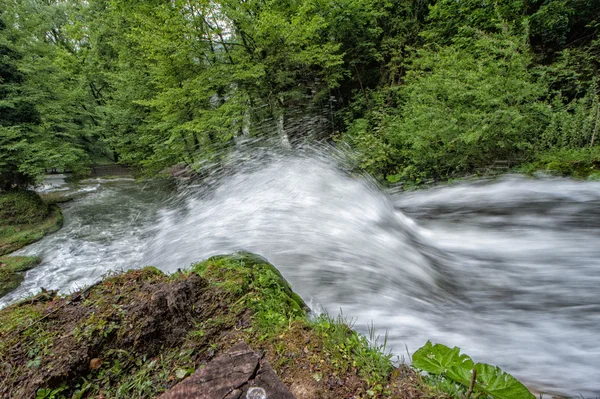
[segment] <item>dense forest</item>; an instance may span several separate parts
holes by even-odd
[[[0,0],[0,189],[20,188],[36,181],[46,168],[55,168],[83,172],[93,164],[110,161],[132,166],[147,174],[156,174],[177,163],[195,168],[218,161],[245,138],[263,138],[289,146],[322,140],[351,149],[358,165],[381,180],[418,183],[481,173],[499,164],[519,167],[523,171],[545,170],[582,177],[600,173],[599,122],[600,2],[596,0],[31,0]]]

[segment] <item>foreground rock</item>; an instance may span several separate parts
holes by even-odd
[[[162,399],[234,399],[251,397],[257,399],[269,398],[276,399],[295,399],[273,370],[263,356],[253,351],[245,342],[240,342],[228,351],[218,356],[204,367],[159,398]]]
[[[389,397],[393,398],[438,397],[413,370],[407,367],[394,368],[389,358],[342,322],[323,317],[308,321],[306,307],[275,268],[259,257],[249,254],[238,254],[233,256],[215,257],[195,265],[187,272],[166,276],[156,269],[148,268],[110,277],[89,288],[65,297],[47,291],[0,311],[0,398],[213,398],[225,392],[220,398],[261,398],[264,390],[268,398],[346,398]]]

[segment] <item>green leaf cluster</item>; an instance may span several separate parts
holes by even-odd
[[[71,49],[73,45],[62,35],[62,25],[67,23],[63,18],[67,12],[62,5],[51,6],[47,3],[18,2],[0,1],[0,80],[0,190],[25,187],[34,183],[45,169],[85,169],[87,158],[83,143],[85,133],[83,117],[84,111],[78,102],[82,92],[78,90],[70,72],[76,65]]]
[[[481,363],[474,363],[469,356],[460,353],[459,347],[450,348],[441,344],[432,344],[429,340],[425,345],[416,351],[412,358],[413,366],[433,374],[442,375],[466,387],[471,391],[487,394],[496,399],[516,399],[535,398],[523,384],[509,374],[503,371],[499,367]]]

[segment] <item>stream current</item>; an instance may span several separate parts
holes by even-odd
[[[83,193],[74,201],[62,205],[66,223],[61,230],[18,252],[43,257],[42,265],[28,272],[22,286],[0,300],[0,307],[38,291],[41,287],[69,292],[93,283],[110,271],[154,265],[170,273],[213,255],[242,250],[258,253],[271,261],[314,310],[324,309],[333,316],[341,311],[363,333],[372,321],[379,334],[388,333],[388,347],[401,358],[430,340],[461,348],[475,360],[496,364],[536,390],[567,395],[600,396],[600,182],[584,182],[553,178],[531,179],[512,175],[495,181],[471,181],[413,192],[383,190],[365,176],[351,176],[333,159],[314,154],[277,156],[259,163],[251,162],[212,179],[211,184],[174,189],[160,182],[136,182],[131,179],[86,180],[80,189]]]

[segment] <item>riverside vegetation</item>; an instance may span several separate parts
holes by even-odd
[[[23,272],[37,265],[40,261],[38,257],[15,256],[5,256],[41,238],[46,234],[56,231],[62,226],[63,220],[60,208],[53,202],[47,202],[34,192],[30,191],[13,191],[0,195],[0,297],[19,286],[23,279]]]
[[[35,181],[46,168],[64,168],[84,174],[91,164],[108,160],[136,167],[150,176],[176,164],[197,170],[222,161],[242,138],[274,138],[290,145],[324,140],[353,149],[356,165],[381,180],[412,185],[511,168],[530,173],[539,170],[582,178],[600,177],[600,109],[598,75],[600,48],[600,3],[595,0],[250,0],[242,2],[230,0],[107,0],[0,0],[0,189],[25,186]]]

